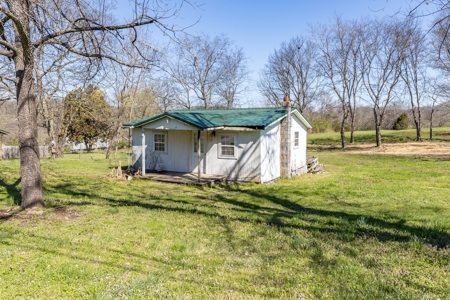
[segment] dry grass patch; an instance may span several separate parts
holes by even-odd
[[[345,151],[348,152],[358,154],[379,154],[402,155],[413,155],[417,157],[442,158],[450,158],[450,143],[440,143],[418,142],[410,142],[408,143],[399,143],[383,144],[379,147],[374,146],[370,146],[366,144],[356,144],[354,145],[350,144]],[[335,149],[338,147],[320,147],[321,150],[331,149]]]

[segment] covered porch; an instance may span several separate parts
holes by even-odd
[[[180,184],[205,185],[211,185],[218,184],[222,183],[226,181],[226,177],[221,175],[202,174],[199,182],[198,173],[192,173],[174,172],[166,171],[156,172],[148,171],[140,178],[153,180],[161,182],[174,183]]]

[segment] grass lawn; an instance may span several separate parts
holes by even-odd
[[[0,299],[328,299],[450,299],[450,160],[392,156],[358,155],[335,150],[308,153],[318,156],[326,172],[319,175],[306,175],[289,179],[281,179],[270,185],[242,184],[201,188],[194,186],[166,184],[137,179],[125,181],[105,177],[118,162],[103,159],[103,154],[66,155],[64,159],[42,161],[46,207],[42,215],[28,215],[24,212],[16,212],[12,217],[0,219]],[[19,160],[0,161],[0,211],[14,208],[19,192]],[[117,158],[126,163],[126,155]]]

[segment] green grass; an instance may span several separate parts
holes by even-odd
[[[308,175],[280,180],[268,185],[244,184],[207,188],[193,186],[164,184],[143,180],[122,181],[105,177],[118,162],[105,160],[102,154],[69,155],[59,160],[42,160],[45,196],[47,207],[41,216],[29,216],[21,212],[10,218],[0,220],[0,294],[2,299],[307,299],[450,299],[450,161],[444,160],[391,156],[356,155],[334,150],[308,153],[318,156],[326,171],[319,175]],[[1,161],[0,209],[12,208],[19,199],[19,160]],[[127,158],[121,155],[122,166]]]
[[[415,141],[416,135],[415,129],[409,129],[405,130],[381,130],[382,139],[382,143],[398,143],[411,142]],[[341,142],[339,133],[332,132],[330,133],[326,133],[308,134],[308,144],[313,145],[335,146],[339,146]],[[448,142],[450,139],[450,127],[433,128],[433,139],[430,141],[437,142]],[[375,131],[355,131],[355,143],[370,143],[375,144]],[[429,142],[429,129],[425,128],[422,131],[422,140]],[[347,144],[350,138],[350,133],[346,131]]]

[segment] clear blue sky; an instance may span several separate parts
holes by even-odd
[[[352,19],[370,15],[381,16],[392,15],[401,8],[401,0],[386,2],[386,0],[344,0],[338,1],[334,0],[280,0],[276,1],[264,0],[203,0],[204,5],[199,9],[189,12],[188,18],[200,17],[200,22],[188,30],[194,34],[203,32],[212,35],[224,33],[238,46],[243,48],[249,59],[249,67],[254,73],[258,73],[264,66],[270,53],[279,47],[281,43],[301,34],[306,34],[308,30],[308,24],[327,23],[336,15],[340,15],[345,19]]]

